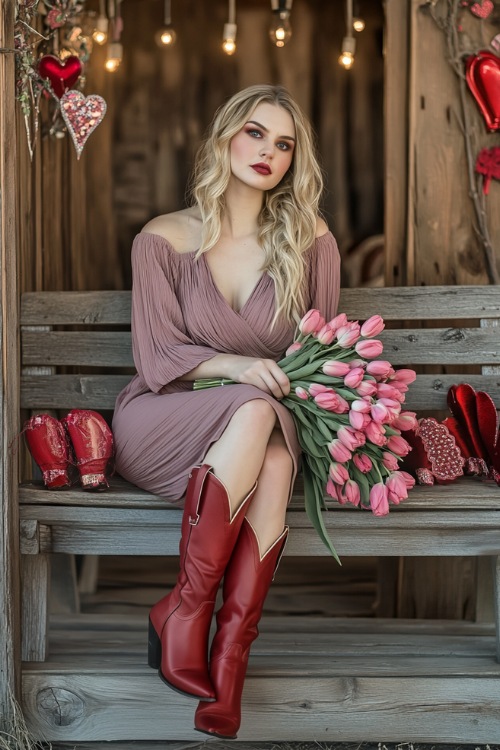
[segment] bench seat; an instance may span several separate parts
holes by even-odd
[[[243,741],[283,741],[360,742],[364,741],[413,742],[493,743],[500,735],[500,666],[495,659],[495,638],[493,625],[467,622],[268,616],[260,624],[261,634],[253,646],[243,698],[243,722],[238,738]],[[167,689],[146,664],[147,615],[57,616],[52,620],[50,657],[44,664],[30,663],[23,664],[23,695],[30,726],[50,741],[157,740],[200,741],[200,734],[191,729],[195,702]]]

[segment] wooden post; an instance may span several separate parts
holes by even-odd
[[[0,436],[1,454],[0,479],[0,730],[8,727],[12,718],[11,696],[20,698],[20,578],[19,529],[15,437],[19,430],[19,361],[17,332],[18,326],[17,263],[15,225],[15,198],[16,194],[15,175],[16,141],[15,126],[14,57],[12,53],[0,53],[0,270],[1,276],[0,297],[0,333],[2,360],[0,379]],[[0,48],[14,49],[15,0],[0,0]]]
[[[497,661],[500,662],[500,555],[497,555],[493,560],[494,592],[494,602],[496,626],[496,643]]]

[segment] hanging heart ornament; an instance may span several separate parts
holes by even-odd
[[[500,58],[488,50],[482,50],[476,55],[468,57],[466,65],[466,79],[471,92],[475,98],[486,122],[489,131],[500,130]]]
[[[105,101],[100,95],[90,95],[86,97],[80,92],[75,90],[70,90],[65,93],[60,100],[62,116],[67,126],[73,141],[79,159],[86,142],[91,134],[104,118],[107,106]]]
[[[70,89],[78,79],[82,71],[82,65],[79,58],[73,55],[68,57],[63,61],[52,55],[45,55],[39,60],[38,69],[40,76],[49,80],[55,95],[60,99],[66,90]]]

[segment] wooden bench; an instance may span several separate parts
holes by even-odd
[[[500,489],[492,482],[464,478],[448,486],[416,487],[408,499],[384,518],[342,506],[324,515],[340,556],[481,556],[489,567],[488,596],[497,624],[448,621],[268,617],[253,649],[244,696],[244,716],[240,740],[262,740],[498,742],[500,733]],[[32,730],[50,741],[159,740],[200,740],[191,727],[194,703],[166,689],[146,664],[144,618],[60,616],[47,625],[50,556],[54,553],[90,555],[177,555],[181,512],[162,500],[114,477],[110,492],[89,495],[79,488],[51,493],[34,481],[20,486],[21,543],[23,566],[23,695],[25,715]],[[420,374],[408,393],[407,407],[420,413],[446,408],[446,394],[450,384],[466,381],[487,392],[500,404],[500,289],[491,286],[343,290],[340,307],[352,319],[365,319],[377,311],[392,325],[383,335],[386,357],[396,365],[434,365],[435,374]],[[112,411],[116,395],[134,372],[130,341],[130,292],[29,293],[22,296],[22,409],[31,411],[56,410],[62,414],[74,407]],[[303,511],[302,490],[298,480],[288,518],[291,529],[286,555],[328,555]],[[458,374],[438,374],[441,365],[454,366]],[[477,374],[459,374],[463,365],[475,365]],[[78,374],[60,373],[66,367],[80,368]]]

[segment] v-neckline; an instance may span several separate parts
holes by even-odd
[[[213,288],[217,294],[231,311],[237,315],[241,316],[242,313],[253,298],[261,284],[264,278],[268,277],[267,272],[263,272],[257,281],[244,304],[240,308],[239,310],[235,310],[224,295],[222,293],[216,283],[209,265],[206,258],[206,253],[202,253],[203,261]]]

